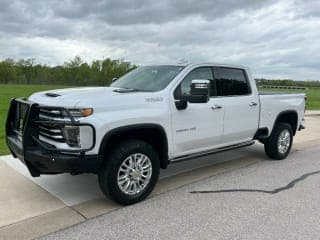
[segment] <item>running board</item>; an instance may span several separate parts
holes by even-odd
[[[222,152],[226,151],[240,148],[249,146],[254,144],[256,142],[253,140],[251,141],[249,141],[238,144],[228,146],[224,147],[218,148],[211,150],[203,152],[186,155],[169,160],[169,163],[175,163],[188,160],[194,158],[206,156]]]

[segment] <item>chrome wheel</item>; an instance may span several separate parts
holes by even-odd
[[[117,183],[121,191],[126,194],[133,195],[140,193],[148,184],[151,178],[152,174],[152,165],[151,161],[147,155],[140,153],[135,153],[137,154],[132,154],[125,159],[120,166],[117,177]]]
[[[284,154],[287,152],[290,147],[291,141],[291,136],[289,130],[285,129],[280,133],[278,141],[278,149],[279,153]]]

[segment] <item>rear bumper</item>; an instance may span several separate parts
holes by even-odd
[[[299,126],[298,131],[300,131],[304,129],[305,129],[305,119],[303,118]]]
[[[40,141],[37,132],[36,119],[38,106],[24,101],[22,103],[17,100],[13,100],[9,110],[6,128],[6,142],[13,156],[21,160],[26,166],[33,177],[41,176],[39,174],[48,174],[69,173],[73,174],[84,173],[97,173],[103,161],[102,155],[86,155],[84,151],[70,151],[53,148],[52,146]],[[28,110],[24,119],[23,130],[23,134],[14,129],[14,123],[17,122],[15,118],[15,114],[17,107],[20,103],[28,105]]]

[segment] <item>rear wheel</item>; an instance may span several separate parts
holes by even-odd
[[[152,146],[145,142],[140,140],[129,140],[117,145],[107,158],[104,166],[101,170],[98,175],[100,188],[107,197],[121,204],[126,205],[132,204],[144,200],[152,191],[158,179],[160,168],[159,158],[157,153]]]
[[[275,160],[281,160],[286,158],[291,150],[293,138],[293,133],[291,125],[286,123],[278,122],[280,123],[277,123],[268,139],[265,140],[264,146],[266,154],[271,158]]]

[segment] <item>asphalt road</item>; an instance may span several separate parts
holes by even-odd
[[[41,239],[211,239],[319,239],[320,233],[320,146],[294,152],[285,161],[271,161],[263,158],[246,166],[214,176],[150,198],[138,204],[119,209],[105,215],[87,221],[59,232],[44,237]]]

